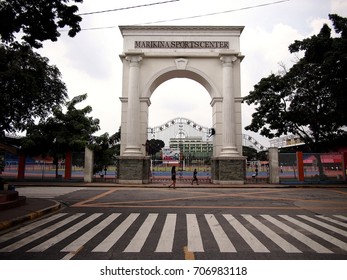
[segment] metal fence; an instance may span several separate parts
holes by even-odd
[[[181,161],[178,165],[176,169],[177,176],[177,181],[186,182],[188,183],[192,181],[194,169],[197,169],[198,174],[197,175],[199,182],[210,183],[211,181],[211,166],[207,163],[205,159],[197,159],[187,164],[186,161]],[[166,163],[161,160],[151,160],[151,181],[155,183],[156,182],[165,182],[171,180],[171,171],[172,165]]]
[[[345,181],[346,176],[343,158],[343,154],[339,153],[303,153],[302,159],[298,158],[297,154],[293,153],[279,153],[280,182],[297,182],[301,181],[306,182],[320,182],[324,181],[331,182],[341,182]],[[303,178],[300,178],[300,172],[299,168],[302,168]]]
[[[280,183],[290,183],[305,182],[309,183],[324,182],[346,182],[346,167],[344,163],[344,153],[304,153],[300,159],[296,153],[279,153],[279,175]],[[58,176],[56,176],[56,166],[52,161],[37,159],[27,159],[25,167],[24,180],[65,180],[65,162],[61,161],[58,165]],[[191,162],[182,161],[176,168],[177,174],[177,180],[183,182],[192,182],[194,168],[198,170],[198,179],[202,182],[207,183],[211,183],[211,166],[208,160],[204,159],[198,159]],[[248,161],[246,164],[246,183],[265,183],[269,181],[269,161]],[[171,165],[163,163],[163,160],[152,160],[150,177],[152,182],[163,182],[171,180]],[[71,180],[78,180],[82,181],[84,177],[84,152],[75,153],[72,153],[72,161]],[[5,156],[4,170],[0,176],[4,178],[13,179],[18,179],[18,166],[19,158],[14,155]],[[117,182],[117,172],[119,163],[116,160],[113,164],[93,176],[93,181],[113,182]]]
[[[64,160],[60,161],[58,165],[54,164],[52,159],[26,158],[24,178],[30,180],[60,180],[64,179],[65,173],[65,164]],[[84,172],[84,152],[73,152],[72,155],[72,159],[71,180],[83,180]],[[5,161],[4,171],[2,172],[1,176],[5,178],[12,179],[17,179],[18,175],[19,157],[15,155],[9,155]]]
[[[267,183],[269,180],[269,162],[267,161],[247,161],[246,164],[246,182],[254,184],[255,183]]]

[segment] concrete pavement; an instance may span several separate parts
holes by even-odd
[[[61,208],[61,204],[56,201],[48,199],[34,198],[27,198],[24,205],[8,209],[2,210],[0,212],[0,231],[17,225],[25,222],[31,220],[35,219],[58,210]]]
[[[61,203],[52,199],[34,198],[27,198],[25,204],[21,206],[0,211],[0,231],[40,217],[52,213],[61,209]],[[170,181],[165,181],[142,185],[123,185],[111,183],[95,182],[97,183],[69,182],[15,182],[16,189],[20,194],[20,189],[25,187],[44,186],[51,187],[49,186],[70,187],[109,187],[142,188],[166,188],[170,183]],[[309,184],[295,184],[291,185],[277,184],[255,184],[233,185],[218,185],[206,184],[192,185],[188,182],[178,182],[176,186],[178,188],[258,188],[346,188],[347,184],[334,184],[330,185],[324,184],[317,184],[313,185]]]

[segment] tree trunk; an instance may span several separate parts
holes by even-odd
[[[57,158],[54,158],[53,162],[55,165],[55,178],[59,178],[58,169],[58,164],[59,162]]]
[[[326,175],[325,177],[323,165],[320,154],[314,154],[315,158],[316,156],[317,161],[317,165],[319,173],[319,181],[323,181],[326,180]]]

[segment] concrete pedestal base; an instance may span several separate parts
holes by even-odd
[[[246,176],[246,161],[244,157],[234,157],[230,158],[216,157],[217,158],[212,158],[211,169],[212,184],[221,184],[219,185],[228,184],[244,184]]]
[[[150,179],[150,157],[122,157],[118,157],[119,161],[118,162],[118,183],[123,184],[148,184]]]

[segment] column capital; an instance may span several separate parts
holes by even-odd
[[[148,97],[140,97],[140,102],[143,102],[147,104],[147,106],[150,106],[151,104],[150,98]]]
[[[231,66],[233,62],[235,62],[238,58],[237,56],[233,55],[221,55],[220,57],[221,63],[222,61],[223,66]]]
[[[121,102],[121,103],[125,103],[128,102],[128,97],[119,97],[119,98]]]
[[[124,58],[130,63],[130,66],[134,66],[135,67],[139,65],[139,64],[142,60],[143,59],[141,55],[128,55]]]
[[[223,97],[216,97],[212,98],[212,99],[210,103],[211,106],[214,106],[217,102],[221,102],[219,103],[223,102]]]

